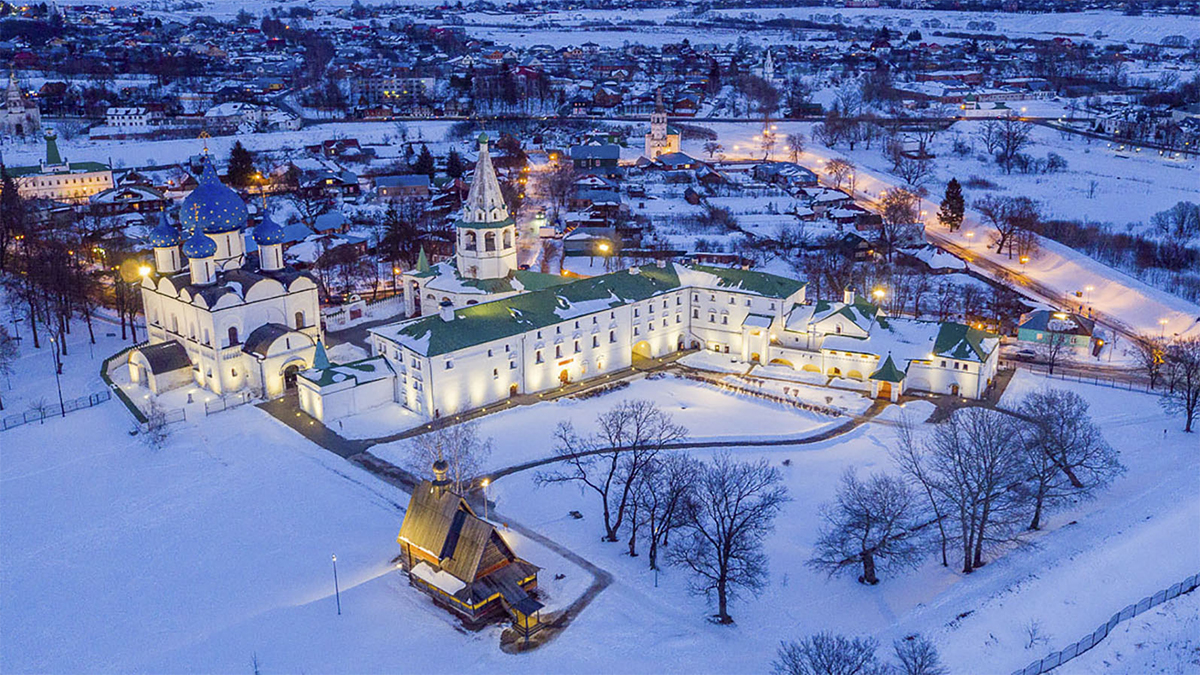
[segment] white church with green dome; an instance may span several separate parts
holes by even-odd
[[[245,241],[248,212],[242,197],[222,183],[206,157],[197,188],[184,199],[180,213],[181,229],[171,224],[164,213],[162,222],[149,234],[154,253],[154,271],[142,280],[142,296],[150,343],[130,352],[128,362],[131,380],[157,394],[193,383],[217,394],[248,392],[253,396],[274,397],[294,386],[297,374],[312,367],[321,335],[318,287],[311,275],[285,266],[283,256],[284,230],[267,216],[252,232],[258,254],[247,254]]]

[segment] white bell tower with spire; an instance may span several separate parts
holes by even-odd
[[[505,277],[517,268],[516,227],[502,196],[498,180],[490,158],[486,133],[478,137],[479,155],[469,193],[463,205],[460,219],[456,224],[456,260],[458,272],[462,277],[472,279],[491,279]]]

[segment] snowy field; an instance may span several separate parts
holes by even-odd
[[[592,432],[597,415],[626,399],[650,399],[672,416],[674,422],[689,428],[689,439],[695,441],[717,440],[734,441],[749,438],[799,438],[812,435],[844,421],[746,396],[730,394],[711,386],[668,376],[657,380],[637,379],[629,387],[581,400],[566,398],[519,407],[483,417],[478,421],[480,437],[493,439],[493,453],[484,468],[493,470],[553,455],[555,429],[559,422],[571,422],[581,434]],[[396,464],[405,466],[410,442],[405,440],[372,447],[370,453]],[[744,425],[744,420],[756,420],[751,428]],[[825,405],[814,396],[812,402]]]
[[[816,533],[816,507],[832,497],[838,475],[851,464],[865,471],[892,471],[886,452],[895,442],[894,426],[868,423],[839,438],[806,445],[734,449],[739,456],[780,463],[792,497],[768,542],[772,576],[764,596],[734,603],[735,627],[708,624],[705,601],[685,593],[686,576],[669,568],[656,580],[641,558],[622,556],[625,544],[601,544],[595,500],[570,486],[535,488],[531,470],[495,482],[496,520],[528,526],[614,574],[615,579],[558,639],[530,655],[509,656],[498,651],[498,627],[470,634],[406,584],[391,562],[407,496],[315,446],[251,405],[176,425],[166,448],[153,450],[127,434],[129,418],[116,401],[0,434],[0,615],[21,618],[0,624],[0,672],[249,672],[255,656],[263,672],[387,672],[418,670],[465,672],[766,672],[777,642],[824,629],[890,639],[920,630],[935,640],[954,672],[1008,672],[1048,650],[1022,647],[1024,625],[1037,619],[1054,645],[1075,639],[1113,611],[1196,570],[1200,563],[1196,542],[1200,510],[1200,463],[1193,438],[1177,432],[1179,420],[1166,420],[1150,396],[1072,384],[1090,403],[1108,439],[1122,450],[1128,473],[1094,501],[1055,515],[1030,546],[1009,552],[968,578],[932,563],[873,588],[813,573],[803,565]],[[626,389],[592,399],[541,404],[482,419],[480,431],[497,439],[494,466],[548,454],[554,423],[567,418],[582,426],[620,399],[652,396],[697,438],[809,435],[831,421],[669,378],[638,382]],[[512,534],[518,552],[543,568],[541,579],[551,609],[570,603],[591,581],[590,575],[546,549]],[[54,389],[45,351],[19,360],[13,402]],[[73,349],[64,373],[67,391],[84,391],[94,370],[85,349]],[[337,617],[329,555],[337,553],[343,615]],[[1044,383],[1021,371],[1009,391],[1010,399]],[[914,419],[925,419],[933,407],[925,402],[908,404]],[[1180,604],[1176,620],[1195,622],[1195,605]],[[892,420],[900,409],[891,407],[879,419]]]

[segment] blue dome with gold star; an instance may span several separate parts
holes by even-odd
[[[248,211],[241,197],[233,190],[222,183],[210,161],[206,157],[197,188],[190,193],[183,201],[180,219],[184,228],[194,232],[201,231],[208,234],[217,234],[230,232],[244,228],[248,218]]]
[[[150,232],[148,238],[150,245],[155,248],[166,248],[176,246],[182,241],[182,237],[178,229],[170,224],[164,211],[159,225],[153,228]]]
[[[264,216],[262,222],[254,228],[253,237],[255,243],[261,246],[266,245],[283,244],[286,236],[284,229],[268,216]]]
[[[199,231],[195,231],[183,244],[183,254],[189,258],[205,258],[215,256],[217,252],[217,246],[212,238]]]

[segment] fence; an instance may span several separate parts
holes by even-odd
[[[326,308],[322,310],[322,317],[327,331],[336,331],[345,329],[366,321],[394,316],[403,313],[405,309],[403,294],[398,294],[372,301],[356,299],[347,304],[332,308]]]
[[[230,397],[223,397],[210,401],[205,401],[205,412],[206,416],[222,411],[236,408],[246,404],[251,400],[249,392],[241,392]]]
[[[1028,366],[1028,370],[1034,374],[1045,376],[1051,379],[1057,379],[1067,381],[1072,381],[1132,391],[1143,391],[1154,393],[1147,383],[1141,383],[1130,380],[1119,380],[1114,378],[1095,375],[1083,375],[1066,371],[1060,369],[1052,374],[1047,369]]]
[[[16,414],[5,417],[0,421],[0,431],[9,429],[33,422],[40,422],[49,417],[61,416],[74,411],[94,406],[109,400],[111,396],[110,391],[105,390],[83,397],[64,401],[61,406],[57,404],[41,406],[21,414]]]
[[[723,390],[762,399],[776,403],[823,415],[834,417],[839,417],[843,415],[842,411],[830,407],[811,404],[803,401],[734,385],[725,381],[692,373],[678,373],[677,377],[711,385]]]
[[[1023,669],[1014,671],[1012,675],[1038,675],[1048,672],[1082,654],[1098,644],[1109,635],[1117,625],[1167,601],[1194,590],[1200,581],[1200,574],[1187,577],[1182,581],[1126,607],[1111,617],[1107,622],[1100,625],[1096,630],[1060,651],[1052,653],[1040,660],[1032,663]]]
[[[147,420],[146,416],[126,394],[111,378],[110,371],[120,365],[119,360],[133,350],[148,345],[150,341],[146,340],[135,345],[128,346],[107,358],[101,365],[100,374],[103,380],[122,402],[138,424],[145,424]]]

